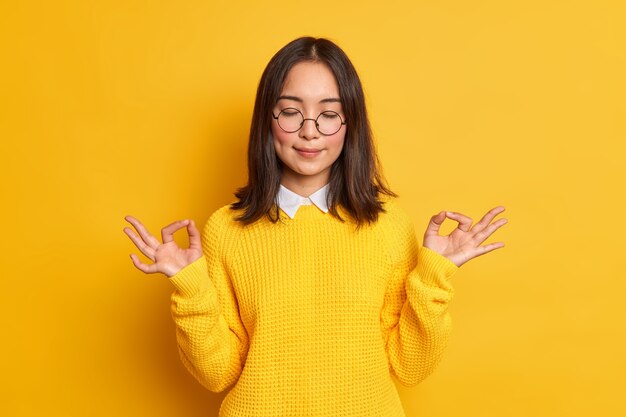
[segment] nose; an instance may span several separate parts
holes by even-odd
[[[309,140],[319,137],[320,134],[317,128],[317,123],[315,119],[305,118],[303,121],[303,125],[299,132],[299,136],[304,139]],[[311,123],[307,123],[307,121],[311,121]]]

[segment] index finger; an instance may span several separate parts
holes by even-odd
[[[186,219],[184,220],[177,221],[167,226],[162,229],[162,235],[163,243],[168,243],[174,240],[173,237],[173,233],[178,230],[186,226],[189,221]]]

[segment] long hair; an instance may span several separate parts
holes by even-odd
[[[339,205],[356,222],[357,228],[366,223],[376,222],[379,212],[384,212],[380,194],[397,197],[385,183],[375,150],[372,133],[367,114],[363,89],[356,70],[343,50],[327,38],[301,37],[287,44],[274,55],[264,70],[258,86],[252,119],[248,147],[248,184],[238,189],[235,195],[238,199],[230,208],[244,211],[236,220],[248,225],[266,215],[274,224],[279,218],[279,210],[275,200],[279,190],[282,163],[276,154],[271,135],[271,113],[280,95],[289,70],[296,64],[302,62],[323,62],[332,70],[338,84],[340,99],[347,123],[343,149],[331,168],[329,183],[328,202],[329,212],[339,220],[344,221],[338,212]]]

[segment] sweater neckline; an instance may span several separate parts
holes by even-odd
[[[284,211],[280,210],[280,214],[283,219],[289,222],[294,222],[310,220],[315,219],[323,219],[332,215],[328,212],[323,212],[320,208],[313,204],[308,205],[301,205],[295,214],[294,218],[290,218]]]

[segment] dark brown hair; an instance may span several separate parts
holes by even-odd
[[[385,183],[374,148],[373,137],[367,114],[364,95],[359,77],[352,63],[341,48],[327,38],[301,37],[290,42],[276,53],[265,68],[258,86],[251,125],[248,148],[248,184],[238,189],[235,196],[240,200],[230,205],[232,209],[242,209],[243,213],[235,219],[247,225],[266,215],[273,223],[279,220],[279,209],[274,201],[279,190],[282,163],[276,154],[271,136],[271,113],[280,95],[288,72],[296,64],[302,62],[323,62],[330,68],[337,81],[342,108],[347,122],[343,150],[331,168],[329,183],[328,203],[329,213],[343,221],[337,210],[340,205],[354,220],[358,226],[376,221],[380,212],[385,212],[379,195],[397,196]]]

